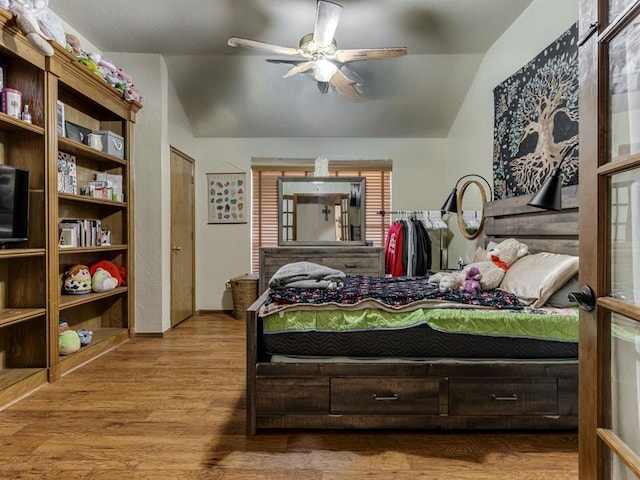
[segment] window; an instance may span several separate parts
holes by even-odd
[[[252,166],[252,272],[258,273],[259,251],[260,246],[278,246],[278,222],[277,177],[282,176],[312,176],[315,168],[313,160],[255,159]],[[329,176],[358,176],[366,178],[365,204],[366,208],[366,239],[372,242],[374,246],[384,246],[384,238],[390,222],[390,215],[379,215],[380,210],[391,210],[391,161],[342,161],[329,163]]]

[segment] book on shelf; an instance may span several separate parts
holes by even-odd
[[[59,151],[58,154],[57,180],[58,186],[58,191],[62,193],[77,194],[77,168],[75,155]]]
[[[94,247],[103,245],[103,241],[104,229],[102,228],[101,221],[96,219],[61,219],[59,223],[59,247],[64,248]]]

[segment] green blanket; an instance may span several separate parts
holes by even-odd
[[[576,342],[578,338],[578,320],[577,309],[566,310],[560,315],[541,314],[530,311],[504,311],[453,309],[418,309],[410,312],[394,313],[373,309],[366,309],[358,311],[337,310],[321,311],[287,311],[270,315],[264,318],[264,333],[315,331],[335,332],[380,329],[396,329],[413,327],[425,323],[435,330],[451,333],[464,333],[484,335],[519,337]]]

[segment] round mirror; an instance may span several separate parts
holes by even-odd
[[[463,236],[468,239],[474,239],[478,237],[482,231],[485,219],[484,214],[484,208],[486,201],[486,193],[482,184],[476,180],[469,180],[461,188],[458,196],[457,205],[457,219],[459,228]]]

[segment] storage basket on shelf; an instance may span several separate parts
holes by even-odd
[[[258,297],[258,275],[246,274],[231,279],[230,281],[232,293],[233,307],[233,316],[237,319],[242,320],[246,318],[246,311],[249,307]]]

